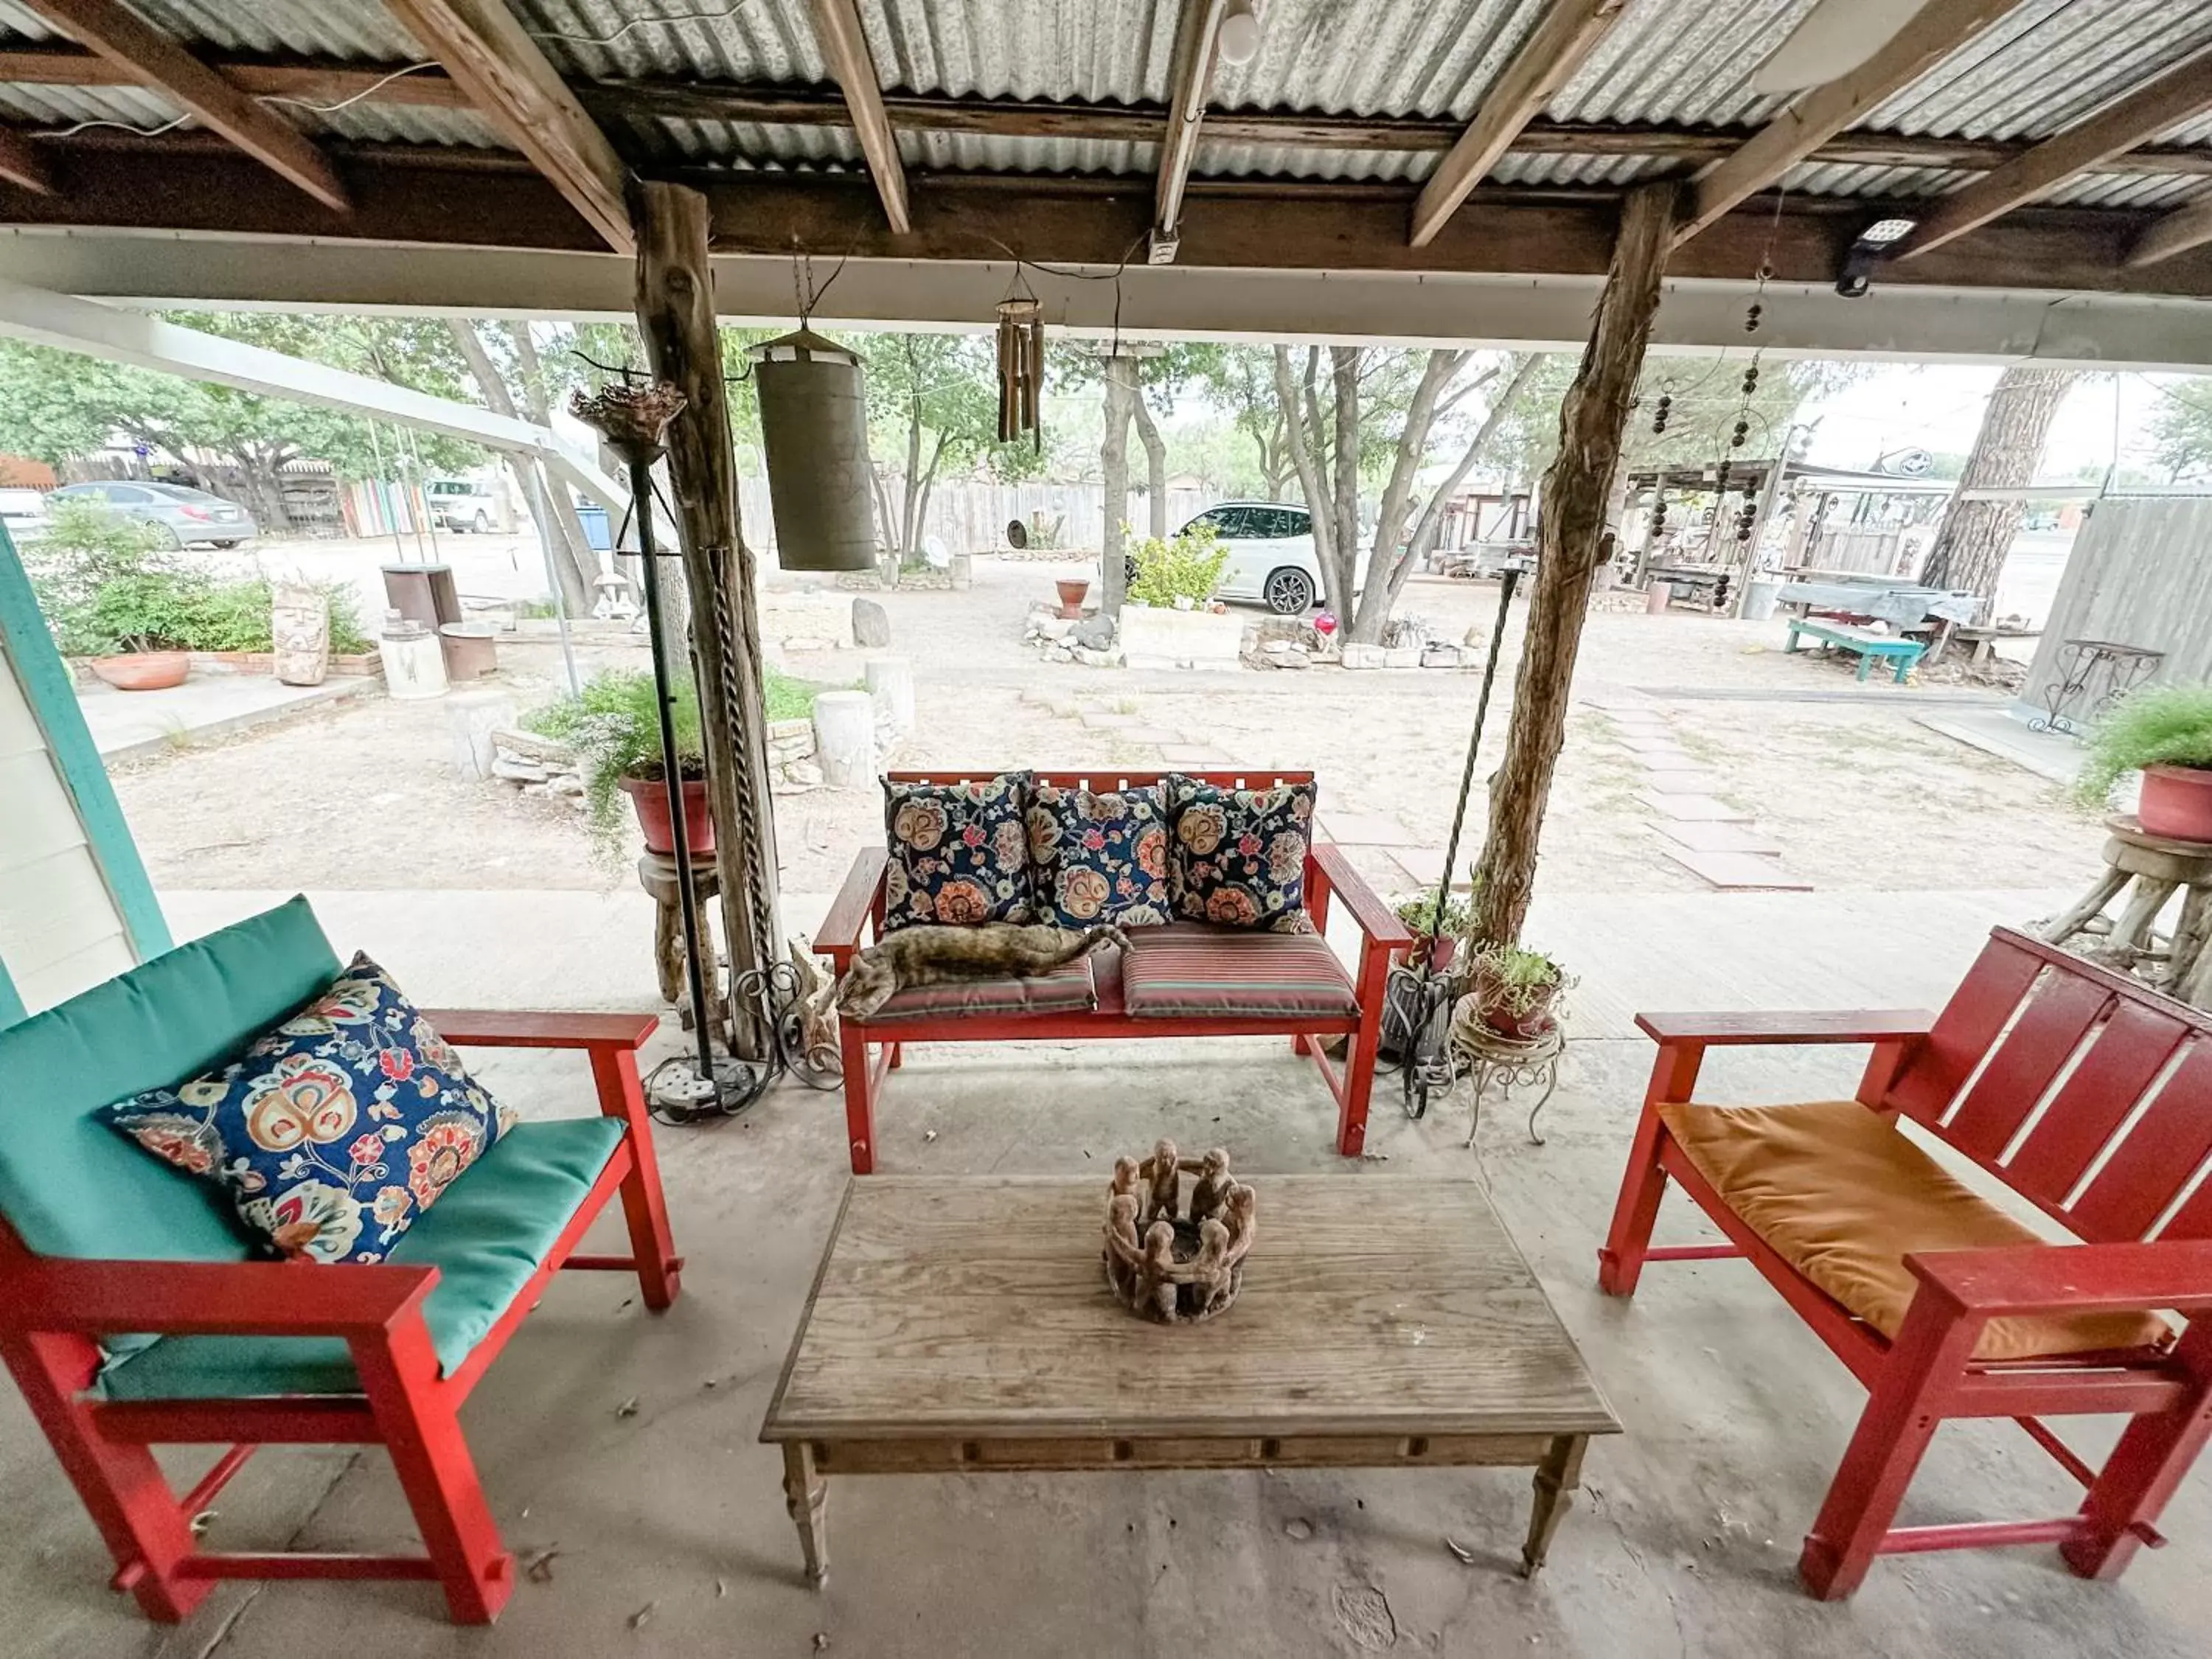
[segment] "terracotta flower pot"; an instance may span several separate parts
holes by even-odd
[[[1064,619],[1081,619],[1083,604],[1091,584],[1087,579],[1057,579],[1054,584],[1060,602],[1060,617]]]
[[[1486,969],[1477,966],[1473,988],[1486,1026],[1502,1036],[1521,1041],[1534,1040],[1557,1023],[1552,1008],[1560,988],[1555,986],[1546,988],[1536,1001],[1524,1012],[1516,1012],[1502,1005],[1503,988]]]
[[[674,851],[673,831],[663,781],[626,778],[619,779],[617,787],[630,796],[649,853],[671,856]],[[685,780],[682,786],[688,849],[695,858],[713,854],[715,849],[714,826],[710,814],[707,787],[703,780]]]
[[[156,651],[90,658],[89,665],[96,678],[117,690],[131,691],[170,689],[184,684],[191,666],[191,653],[185,651]]]
[[[2137,814],[2144,831],[2179,840],[2212,843],[2212,769],[2160,764],[2144,769]]]

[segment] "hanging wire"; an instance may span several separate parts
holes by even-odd
[[[434,60],[408,64],[380,78],[364,89],[335,103],[321,103],[295,96],[268,95],[261,101],[293,106],[321,114],[338,112],[372,97],[385,87],[407,76],[443,67]]]
[[[720,10],[659,15],[633,19],[621,25],[607,36],[592,36],[553,31],[526,30],[532,39],[554,40],[568,44],[601,47],[613,46],[633,31],[642,27],[731,21],[753,3],[753,0],[737,0],[737,3]]]
[[[160,137],[180,127],[195,118],[189,111],[156,127],[142,128],[119,119],[100,118],[87,119],[42,136],[56,138],[64,138],[93,128],[106,128],[122,131],[143,137]]]

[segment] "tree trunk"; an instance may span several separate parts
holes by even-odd
[[[545,479],[545,499],[550,502],[556,553],[565,554],[591,592],[586,601],[586,610],[596,597],[596,582],[603,568],[599,553],[591,546],[569,487],[541,469]],[[552,422],[547,379],[527,321],[510,321],[506,327],[516,353],[522,384],[523,404],[532,422],[550,430]],[[617,477],[623,475],[619,464],[611,470]]]
[[[1379,643],[1383,636],[1390,607],[1401,582],[1395,578],[1397,530],[1407,510],[1416,476],[1424,459],[1429,434],[1443,390],[1465,361],[1465,352],[1437,348],[1431,352],[1401,426],[1389,477],[1381,500],[1368,561],[1369,575],[1354,615],[1348,619],[1345,637],[1357,642]]]
[[[532,491],[530,470],[533,461],[510,452],[504,458],[513,477],[526,500],[550,499],[553,522],[539,528],[552,545],[554,566],[563,604],[570,617],[589,616],[597,598],[594,580],[599,573],[598,556],[591,550],[564,485],[549,477],[542,497]],[[448,317],[447,328],[485,402],[494,412],[514,419],[519,413],[514,397],[471,321]],[[563,507],[568,520],[575,521],[573,540],[562,519]],[[618,467],[615,476],[625,476]]]
[[[1101,565],[1101,615],[1117,619],[1126,593],[1127,578],[1122,530],[1127,516],[1128,487],[1127,440],[1133,404],[1136,398],[1135,359],[1117,355],[1104,359],[1104,435],[1102,442],[1103,518]]]
[[[902,565],[915,554],[918,533],[917,501],[921,490],[922,414],[921,401],[918,396],[910,401],[905,471],[902,486],[902,509],[898,536],[898,550]]]
[[[1441,526],[1444,509],[1488,445],[1523,387],[1545,360],[1542,353],[1526,356],[1504,392],[1493,400],[1481,424],[1451,473],[1432,492],[1406,542],[1404,551],[1392,568],[1386,589],[1385,618],[1401,594],[1409,575],[1434,544]],[[1506,494],[1510,500],[1511,488],[1509,483]]]
[[[754,556],[740,535],[737,483],[708,252],[709,211],[704,195],[684,185],[648,181],[633,185],[632,208],[637,234],[635,310],[651,371],[684,392],[688,405],[670,428],[668,467],[695,625],[693,641],[711,805],[718,830],[716,859],[725,937],[733,978],[780,960],[775,837],[771,804]],[[745,1058],[764,1058],[770,1038],[745,998],[732,996],[732,1046]]]
[[[1981,601],[1979,615],[1985,621],[1993,609],[1999,576],[2024,510],[2020,501],[1973,501],[1964,499],[1971,489],[2018,489],[2033,483],[2052,419],[2082,371],[2018,365],[2004,370],[1985,408],[1977,438],[1920,578],[1926,585],[1970,591]]]
[[[1323,586],[1323,599],[1334,614],[1345,615],[1345,606],[1338,592],[1333,518],[1326,507],[1322,464],[1315,452],[1313,432],[1304,411],[1301,391],[1291,377],[1288,349],[1279,345],[1273,348],[1275,389],[1284,420],[1284,445],[1298,478],[1308,507]],[[1309,354],[1310,371],[1314,358]]]
[[[1135,429],[1146,455],[1148,500],[1148,537],[1163,541],[1167,537],[1166,445],[1149,410],[1139,386],[1130,404]]]
[[[1339,599],[1338,618],[1347,626],[1351,623],[1358,586],[1358,490],[1362,447],[1359,424],[1359,376],[1364,351],[1358,347],[1331,347],[1330,355],[1334,392],[1334,429],[1331,457],[1333,536],[1338,565],[1335,584]]]
[[[1618,463],[1628,412],[1657,306],[1670,240],[1676,185],[1660,183],[1632,188],[1626,195],[1611,264],[1586,351],[1562,404],[1559,452],[1545,477],[1539,562],[1528,608],[1504,760],[1489,791],[1488,833],[1476,874],[1471,938],[1476,944],[1517,944],[1532,894],[1542,821],[1559,752],[1563,745],[1570,687],[1594,572],[1605,553],[1604,507]]]

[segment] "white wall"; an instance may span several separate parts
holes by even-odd
[[[123,920],[97,865],[72,799],[63,783],[0,639],[0,958],[27,1012],[37,1012],[133,966],[136,959]]]

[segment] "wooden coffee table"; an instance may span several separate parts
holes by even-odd
[[[811,1578],[824,1577],[826,1478],[836,1474],[1142,1469],[1534,1466],[1536,1498],[1522,1556],[1528,1572],[1538,1568],[1575,1487],[1588,1438],[1621,1427],[1481,1188],[1469,1182],[1344,1175],[1249,1177],[1259,1195],[1258,1235],[1236,1306],[1208,1324],[1170,1328],[1142,1322],[1116,1304],[1103,1279],[1101,1233],[1108,1182],[869,1176],[851,1181],[761,1436],[784,1447],[786,1496]]]

